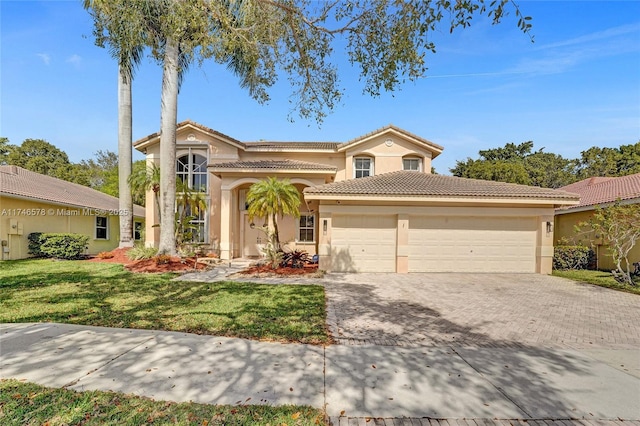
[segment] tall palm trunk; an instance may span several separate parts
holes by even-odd
[[[169,38],[166,42],[164,57],[161,104],[160,167],[160,188],[161,210],[159,253],[172,255],[176,254],[175,223],[176,177],[175,169],[176,159],[176,145],[177,109],[179,82],[179,46],[176,40]]]
[[[119,184],[119,220],[120,236],[119,247],[132,247],[134,242],[133,233],[134,228],[132,192],[128,182],[132,172],[132,82],[131,75],[119,65],[118,76],[118,168]]]

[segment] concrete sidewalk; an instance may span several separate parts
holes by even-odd
[[[585,423],[604,420],[640,425],[640,358],[637,350],[589,350],[379,346],[371,345],[323,347],[297,344],[284,344],[171,332],[119,329],[58,324],[0,324],[0,377],[26,379],[43,385],[80,390],[109,390],[174,401],[191,401],[210,404],[303,404],[325,409],[334,424],[366,423],[363,418],[413,418],[415,424],[430,424],[426,419],[585,419]],[[386,424],[381,420],[370,424]]]

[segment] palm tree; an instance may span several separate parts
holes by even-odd
[[[248,212],[249,220],[253,220],[254,217],[262,217],[269,218],[270,222],[273,226],[273,232],[269,233],[272,240],[273,248],[277,251],[281,250],[277,220],[277,216],[291,215],[299,218],[300,194],[296,187],[286,179],[279,180],[275,177],[270,177],[265,180],[256,183],[251,186],[247,194]]]
[[[132,173],[132,87],[133,71],[142,58],[146,36],[145,30],[140,24],[143,18],[143,8],[133,7],[130,0],[121,1],[107,0],[84,0],[84,6],[91,14],[94,20],[94,32],[97,46],[104,47],[107,43],[111,54],[118,62],[118,179],[119,201],[120,247],[130,247],[134,244],[133,226],[133,202],[131,190],[128,181]]]
[[[136,166],[133,171],[128,180],[128,184],[134,197],[139,200],[144,200],[146,196],[146,191],[153,191],[156,205],[159,217],[161,216],[160,203],[160,169],[154,164],[152,164],[143,168]]]

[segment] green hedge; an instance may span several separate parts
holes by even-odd
[[[40,232],[34,232],[27,235],[28,242],[28,253],[33,255],[35,257],[42,257],[46,256],[42,252],[40,248],[41,244],[40,240],[42,233]]]
[[[76,259],[81,257],[87,248],[90,237],[86,235],[67,233],[32,233],[28,235],[29,243],[29,252],[37,256],[51,257],[61,259]]]
[[[591,248],[584,246],[557,246],[554,248],[553,269],[558,270],[577,270],[592,269],[595,263],[595,252]]]

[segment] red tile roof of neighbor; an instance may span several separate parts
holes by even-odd
[[[579,205],[569,207],[562,210],[573,209],[590,206],[594,206],[614,202],[617,200],[623,200],[640,199],[640,173],[619,177],[596,177],[588,178],[558,189],[579,194],[581,196]]]
[[[347,180],[303,189],[305,194],[347,195],[352,196],[428,196],[445,197],[449,196],[460,197],[560,199],[577,202],[578,196],[565,191],[515,184],[491,181],[462,178],[450,176],[430,174],[413,171],[397,171],[368,177]]]
[[[0,194],[4,195],[21,197],[70,207],[117,211],[119,207],[119,199],[88,187],[33,172],[20,167],[9,165],[2,165],[0,169]],[[134,215],[138,217],[145,217],[145,207],[134,205]]]

